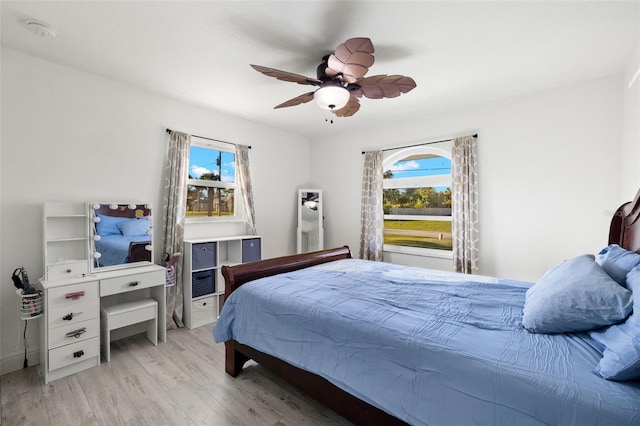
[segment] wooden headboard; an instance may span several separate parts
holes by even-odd
[[[135,214],[136,210],[140,210],[143,212],[143,216],[150,216],[152,211],[143,204],[136,204],[136,209],[130,209],[128,204],[118,204],[116,209],[111,209],[110,206],[112,204],[100,204],[100,206],[98,209],[94,209],[95,214],[101,214],[107,216],[119,217],[136,218]]]
[[[638,220],[640,216],[640,189],[632,202],[625,203],[617,209],[611,221],[609,236],[609,244],[617,244],[626,249],[631,251],[640,252],[640,221]]]

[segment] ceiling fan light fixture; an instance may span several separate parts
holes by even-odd
[[[32,32],[39,37],[45,38],[46,37],[56,37],[57,33],[57,30],[46,22],[35,20],[27,20],[25,23],[26,27]]]
[[[348,102],[351,95],[347,89],[338,85],[330,85],[319,88],[314,94],[314,98],[318,106],[323,109],[332,111],[342,109]]]

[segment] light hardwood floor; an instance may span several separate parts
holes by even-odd
[[[191,330],[181,329],[168,331],[167,341],[154,346],[141,335],[113,342],[111,346],[111,363],[102,362],[99,366],[45,385],[34,366],[4,375],[0,378],[1,412],[2,426],[23,425],[229,425],[351,425],[348,421],[298,391],[257,364],[250,362],[236,379],[232,378],[224,372],[224,344],[214,344],[210,325]]]

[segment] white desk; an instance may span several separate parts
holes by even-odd
[[[149,265],[93,274],[84,277],[64,278],[39,282],[44,296],[44,313],[41,326],[40,351],[40,367],[44,375],[45,383],[96,366],[100,364],[100,309],[105,307],[146,297],[152,297],[158,304],[158,313],[157,324],[159,341],[166,341],[166,325],[165,268],[157,265]],[[120,338],[146,331],[143,324],[135,324],[121,328],[111,335],[111,340],[116,340]]]

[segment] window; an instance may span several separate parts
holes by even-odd
[[[187,201],[186,212],[187,218],[236,218],[236,196],[235,151],[212,144],[201,144],[192,142],[190,147],[189,166],[189,175],[187,187]]]
[[[384,243],[386,251],[449,256],[452,249],[451,206],[451,164],[450,153],[442,149],[422,146],[410,148],[389,156],[384,162],[383,200],[384,218]]]

